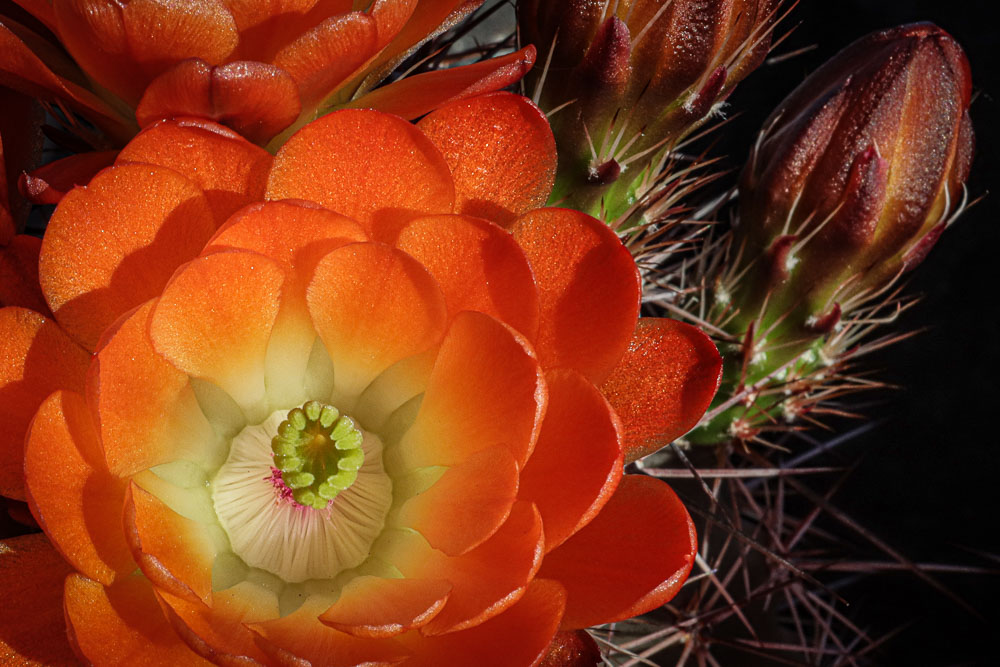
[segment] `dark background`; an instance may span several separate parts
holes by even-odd
[[[977,150],[969,185],[972,196],[987,195],[944,235],[927,260],[912,273],[909,292],[923,294],[923,301],[901,318],[900,330],[928,328],[923,334],[869,357],[868,366],[877,370],[879,378],[900,386],[863,410],[882,424],[839,449],[835,456],[842,463],[861,462],[833,501],[870,530],[915,561],[1000,569],[1000,439],[997,435],[1000,424],[1000,298],[1000,227],[998,163],[1000,113],[1000,84],[997,72],[998,26],[986,17],[986,0],[917,1],[849,0],[834,2],[803,0],[783,25],[796,30],[774,55],[816,44],[814,51],[757,70],[730,98],[732,114],[739,114],[719,135],[726,135],[719,146],[736,167],[745,158],[752,139],[768,112],[815,67],[852,41],[869,32],[902,23],[931,20],[950,32],[966,50],[972,65],[975,99],[971,111],[977,137]],[[863,628],[877,635],[910,624],[877,655],[878,664],[914,666],[1000,664],[1000,576],[981,573],[935,574],[936,578],[983,615],[980,620],[908,572],[860,581],[841,592],[852,604],[845,611]],[[842,422],[839,430],[858,425]]]

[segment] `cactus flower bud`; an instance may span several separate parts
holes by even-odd
[[[646,168],[678,139],[702,123],[742,79],[762,61],[770,46],[772,29],[781,0],[638,0],[610,3],[587,0],[523,0],[517,4],[522,41],[537,46],[542,61],[551,54],[548,68],[537,67],[528,81],[529,89],[541,82],[539,104],[548,112],[568,104],[551,118],[561,156],[554,200],[611,221],[636,195],[636,185]]]
[[[769,292],[772,312],[795,310],[811,325],[831,324],[830,317],[872,294],[920,261],[959,208],[972,155],[973,137],[969,115],[971,80],[967,58],[952,37],[931,23],[905,25],[865,36],[844,49],[796,88],[766,121],[764,135],[744,170],[741,185],[741,222],[736,238],[746,244],[747,256],[762,255],[765,259],[751,288],[760,302]]]

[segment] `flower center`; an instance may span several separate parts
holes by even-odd
[[[281,478],[291,491],[292,498],[300,505],[322,510],[341,492],[349,488],[356,480],[365,457],[362,447],[363,434],[351,418],[340,414],[334,406],[316,401],[308,401],[300,408],[295,408],[288,413],[287,419],[280,424],[271,443],[276,468],[281,472]]]

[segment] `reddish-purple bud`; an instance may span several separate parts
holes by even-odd
[[[763,137],[742,174],[740,234],[751,249],[766,253],[776,240],[790,234],[804,240],[795,248],[794,266],[782,285],[771,282],[766,289],[788,292],[782,303],[807,303],[817,314],[853,294],[874,291],[923,258],[961,202],[972,153],[973,136],[968,113],[972,82],[966,56],[950,35],[930,23],[907,25],[868,35],[850,45],[806,79],[769,117]]]
[[[617,200],[623,200],[634,178],[621,178],[613,189],[591,188],[573,192],[582,183],[594,183],[588,177],[600,165],[613,159],[634,177],[676,141],[705,121],[741,79],[760,64],[768,51],[781,0],[635,0],[631,2],[598,2],[594,0],[519,0],[518,21],[522,42],[536,45],[540,63],[525,79],[532,94],[535,85],[541,85],[539,104],[546,111],[561,110],[551,118],[561,157],[557,189],[569,191],[568,204],[595,214],[582,199],[591,198],[596,210],[615,212]]]

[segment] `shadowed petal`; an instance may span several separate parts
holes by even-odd
[[[667,484],[654,478],[628,474],[597,517],[545,557],[538,576],[555,579],[564,585],[568,593],[566,612],[562,625],[563,629],[576,629],[629,618],[656,608],[673,597],[685,580],[693,564],[697,545],[694,525],[683,505]]]
[[[250,143],[231,130],[208,120],[184,119],[158,123],[145,129],[132,139],[119,155],[118,162],[145,162],[171,168],[188,177],[203,190],[214,215],[216,226],[220,225],[233,213],[245,205],[262,200],[268,172],[272,163],[272,156],[261,148]],[[176,150],[177,145],[183,145],[185,150]]]
[[[39,267],[42,289],[60,324],[89,349],[93,349],[103,331],[127,311],[159,294],[177,267],[197,255],[215,227],[207,202],[199,187],[170,168],[133,164],[113,167],[98,174],[86,188],[77,188],[66,195],[50,221],[43,242]]]
[[[106,585],[136,567],[121,529],[121,517],[126,483],[108,473],[96,431],[83,397],[71,391],[60,391],[52,394],[40,407],[34,419],[27,439],[24,467],[30,505],[40,525],[66,559],[85,575]]]
[[[614,411],[597,388],[579,374],[569,369],[557,369],[546,374],[549,400],[536,447],[521,474],[519,497],[535,503],[543,518],[546,552],[553,550],[594,517],[614,491],[621,476],[623,464],[621,424]]]
[[[33,534],[0,540],[0,581],[4,582],[3,604],[0,604],[0,659],[11,665],[71,665],[77,663],[70,645],[65,638],[65,622],[61,605],[64,578],[72,572],[72,568],[51,545],[43,533]]]
[[[172,629],[159,608],[149,581],[139,573],[107,587],[75,573],[66,579],[64,604],[70,639],[78,653],[93,664],[140,665],[155,667],[174,667],[181,665],[196,667],[211,665],[190,651]]]
[[[82,393],[89,355],[80,347],[51,319],[29,310],[17,307],[0,308],[0,423],[4,424],[0,431],[0,494],[19,500],[25,500],[23,463],[25,435],[30,422],[38,407],[50,393],[61,388]]]

